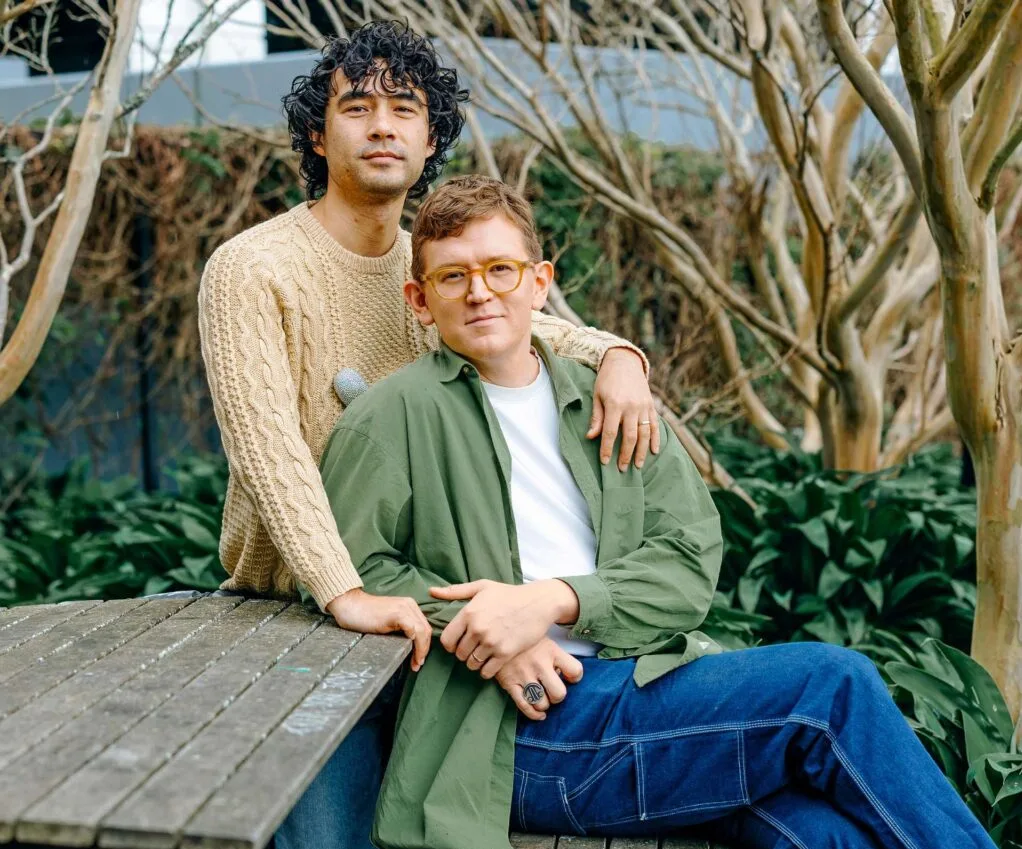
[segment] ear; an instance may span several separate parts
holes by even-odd
[[[325,150],[322,143],[323,137],[321,133],[315,132],[311,132],[309,138],[312,143],[312,148],[315,153],[325,158]]]
[[[554,279],[554,265],[550,262],[545,260],[535,264],[535,280],[532,301],[532,309],[535,311],[542,309],[546,302],[550,287]]]
[[[422,326],[429,326],[435,322],[427,304],[425,288],[425,284],[413,279],[408,279],[404,285],[403,292],[406,301],[413,311]]]
[[[432,137],[428,140],[427,147],[427,154],[426,159],[433,155],[436,151],[436,139]]]

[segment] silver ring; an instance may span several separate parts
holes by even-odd
[[[648,420],[638,422],[639,426],[648,426],[652,423]]]
[[[537,682],[531,682],[523,686],[524,695],[527,702],[531,705],[535,705],[545,698],[545,691],[542,685]]]

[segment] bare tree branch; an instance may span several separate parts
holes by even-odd
[[[933,77],[933,94],[936,102],[946,103],[950,101],[983,59],[1000,33],[1005,17],[1021,0],[979,0],[960,29],[952,35],[944,50],[932,60],[930,71]]]
[[[840,0],[818,0],[818,9],[825,36],[852,84],[871,110],[892,141],[915,193],[921,197],[923,192],[922,174],[918,148],[911,120],[857,44],[846,18]]]
[[[55,2],[55,0],[24,0],[24,1],[10,8],[0,8],[0,26],[4,26],[32,10]]]

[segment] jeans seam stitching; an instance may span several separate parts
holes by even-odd
[[[900,841],[909,849],[917,849],[916,845],[908,836],[901,827],[888,812],[854,767],[837,741],[836,737],[828,726],[824,731],[830,740],[834,753],[851,776],[853,780],[867,798],[879,815],[892,830]]]
[[[894,833],[901,843],[909,849],[917,849],[916,845],[908,836],[886,809],[853,765],[847,755],[841,747],[829,723],[802,715],[792,714],[790,718],[821,730],[830,742],[834,754],[851,777],[853,781],[880,817]]]
[[[637,784],[639,808],[639,820],[646,820],[645,776],[644,763],[641,746],[634,742],[632,746],[637,768]]]
[[[782,823],[762,809],[756,806],[749,806],[752,813],[760,818],[779,832],[790,841],[799,849],[808,849],[808,846],[796,835]]]
[[[590,787],[607,772],[623,759],[629,753],[630,748],[626,747],[613,757],[596,772],[592,775],[584,782],[568,794],[566,798],[571,799],[575,798],[582,792]]]
[[[691,805],[685,805],[660,812],[651,815],[650,819],[657,819],[674,814],[697,810],[710,809],[725,807],[745,805],[745,801],[741,799],[733,799],[729,800],[724,800],[700,803]]]
[[[530,775],[528,772],[524,772],[524,776],[522,786],[520,792],[519,816],[522,826],[523,832],[528,832],[528,828],[525,816],[525,807],[524,803],[525,797],[525,790],[529,781]]]
[[[745,765],[745,753],[744,732],[741,730],[736,731],[738,747],[739,771],[740,789],[746,804],[749,802],[749,795]]]
[[[560,791],[560,795],[563,808],[567,817],[573,826],[580,834],[585,835],[586,831],[582,827],[576,819],[571,810],[567,795],[565,782],[563,777],[558,777],[558,783]]]
[[[695,736],[699,734],[740,730],[748,726],[744,723],[736,724],[722,724],[711,726],[701,726],[690,729],[677,729],[672,731],[643,735],[621,735],[601,741],[561,744],[531,739],[516,738],[516,744],[523,745],[549,751],[562,751],[567,752],[588,749],[599,749],[624,743],[630,743],[653,742],[687,736]],[[767,724],[784,724],[786,720],[782,719]]]

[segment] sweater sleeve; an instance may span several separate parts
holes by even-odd
[[[300,428],[297,391],[288,363],[288,345],[279,298],[272,285],[272,272],[249,257],[237,257],[237,248],[229,243],[216,251],[207,264],[199,288],[199,326],[202,351],[215,412],[232,475],[253,503],[276,549],[298,581],[308,589],[322,610],[333,598],[363,584],[336,527],[318,469]]]
[[[649,363],[644,353],[632,343],[608,332],[585,326],[578,327],[561,318],[534,311],[532,317],[532,331],[548,344],[557,355],[577,361],[596,371],[600,368],[604,355],[613,348],[622,347],[636,353],[642,361],[645,374],[649,376]]]

